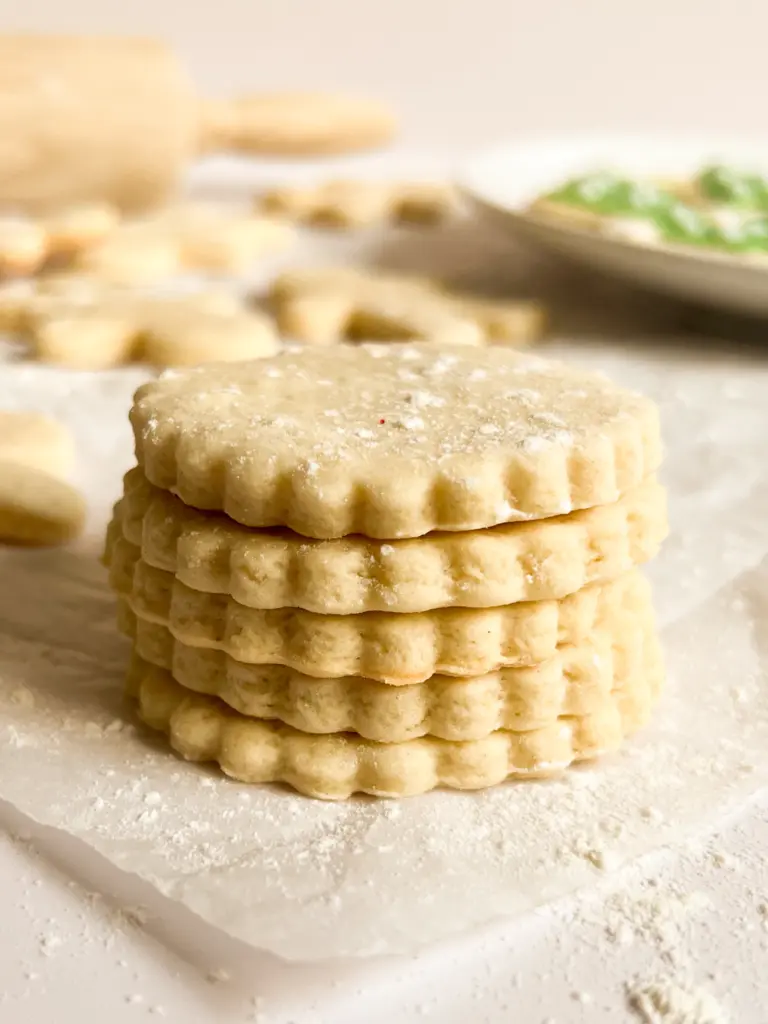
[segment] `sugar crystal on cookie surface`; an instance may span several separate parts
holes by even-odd
[[[191,503],[217,509],[225,499],[210,492],[224,486],[238,492],[244,522],[255,525],[282,521],[278,511],[249,522],[251,497],[281,486],[283,509],[291,474],[316,477],[315,490],[303,484],[299,501],[306,510],[322,497],[347,509],[346,520],[355,520],[354,504],[369,503],[371,512],[393,503],[401,505],[400,519],[409,518],[405,506],[419,505],[418,517],[435,519],[428,528],[474,528],[513,518],[538,517],[612,500],[655,468],[653,404],[592,374],[510,350],[391,343],[289,351],[271,359],[233,365],[211,365],[147,385],[139,391],[132,416],[142,463],[153,482],[176,490],[177,476]],[[477,506],[477,513],[457,513],[456,525],[450,525],[450,505]],[[243,467],[236,484],[225,467]],[[318,464],[316,472],[307,474],[307,460]],[[648,465],[642,465],[645,444],[650,448]],[[217,466],[215,483],[205,466]],[[412,527],[395,527],[400,537]]]

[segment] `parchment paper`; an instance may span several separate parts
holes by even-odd
[[[126,411],[140,371],[92,375],[25,366],[3,366],[3,405],[46,409],[69,421],[79,435],[82,475],[94,513],[86,538],[68,551],[36,552],[5,549],[0,557],[0,794],[30,816],[78,836],[124,869],[134,871],[217,926],[259,947],[296,959],[403,952],[502,914],[518,914],[739,805],[768,781],[768,692],[764,675],[768,645],[768,423],[766,409],[768,362],[761,353],[729,356],[624,343],[587,350],[561,344],[552,351],[598,367],[652,394],[661,403],[669,451],[664,474],[672,497],[673,534],[652,571],[669,668],[669,690],[654,723],[621,755],[550,782],[513,784],[479,795],[437,793],[396,803],[362,799],[338,805],[310,801],[278,788],[254,789],[223,780],[213,771],[179,762],[151,735],[135,728],[119,694],[126,647],[113,627],[113,604],[96,558],[106,515],[131,457]]]
[[[66,551],[0,550],[0,795],[36,820],[68,831],[222,929],[258,947],[295,959],[408,952],[501,915],[516,915],[742,805],[768,781],[768,349],[734,352],[719,343],[679,344],[658,336],[634,341],[625,328],[627,314],[644,329],[665,316],[665,304],[636,299],[630,311],[623,293],[587,291],[575,287],[593,322],[596,308],[612,341],[562,340],[544,351],[603,371],[655,397],[662,409],[668,454],[663,474],[670,490],[673,533],[651,568],[670,677],[668,690],[654,722],[622,754],[548,782],[509,784],[481,794],[436,793],[396,803],[363,798],[339,805],[312,801],[277,787],[256,789],[224,780],[213,769],[185,764],[169,753],[162,739],[136,726],[120,695],[128,645],[115,632],[113,602],[98,560],[106,519],[132,457],[127,415],[132,391],[148,374],[138,369],[86,375],[26,364],[0,364],[0,407],[42,409],[69,422],[78,437],[81,482],[90,500],[90,520],[85,538]],[[369,235],[329,242],[304,256],[307,263],[374,255],[382,263],[472,278],[492,288],[495,266],[506,281],[510,265],[494,242],[478,245],[461,225],[448,233]],[[228,192],[252,189],[252,178],[230,173]]]

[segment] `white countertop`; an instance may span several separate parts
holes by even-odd
[[[713,833],[703,835],[676,852],[663,851],[609,878],[596,869],[594,890],[550,905],[516,922],[492,924],[472,936],[436,947],[416,958],[304,965],[287,964],[228,939],[133,878],[116,871],[81,844],[51,830],[33,826],[7,806],[0,807],[0,863],[2,928],[0,945],[0,1020],[13,1024],[80,1024],[107,1018],[117,1024],[155,1018],[192,1024],[258,1021],[262,1024],[345,1024],[438,1021],[442,1024],[513,1024],[610,1024],[640,1020],[625,1009],[625,987],[635,976],[656,977],[714,993],[727,1019],[738,1024],[764,1024],[768,1005],[768,925],[765,851],[768,847],[768,802],[764,798]],[[614,938],[606,934],[606,921],[617,927]],[[131,919],[138,906],[142,925]]]

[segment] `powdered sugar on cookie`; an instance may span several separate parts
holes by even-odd
[[[289,352],[263,363],[212,367],[155,381],[138,390],[132,416],[138,459],[150,481],[199,508],[219,509],[248,526],[285,525],[310,537],[329,538],[354,533],[385,539],[420,535],[432,530],[470,530],[521,519],[535,519],[611,502],[654,471],[661,458],[657,412],[652,402],[592,374],[501,349],[473,350],[413,345],[365,345],[324,351]],[[423,391],[431,398],[415,412],[412,395]]]

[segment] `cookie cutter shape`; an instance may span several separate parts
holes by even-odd
[[[540,304],[527,301],[495,301],[453,294],[437,281],[422,277],[397,274],[387,274],[346,267],[287,271],[273,283],[268,299],[283,333],[309,344],[326,345],[343,340],[424,340],[443,343],[480,345],[488,342],[520,346],[539,339],[544,332],[545,316]]]
[[[479,739],[501,728],[518,732],[545,727],[561,716],[582,716],[602,709],[615,691],[634,684],[635,676],[645,671],[650,658],[661,658],[651,618],[628,615],[576,645],[562,645],[551,660],[531,667],[502,669],[484,675],[459,678],[437,675],[422,683],[396,687],[356,676],[321,680],[277,666],[257,666],[240,663],[222,652],[192,647],[177,641],[165,627],[133,618],[124,606],[122,626],[133,639],[138,658],[168,670],[177,682],[190,691],[216,697],[244,716],[279,721],[305,733],[319,734],[350,732],[378,742],[399,742],[428,735],[455,741]]]
[[[91,246],[99,243],[114,231],[119,221],[118,211],[107,203],[92,202],[63,208],[47,218],[35,218],[23,216],[0,216],[0,275],[26,275],[36,273],[47,261],[59,257],[69,257]]]
[[[652,400],[612,384],[608,378],[498,347],[437,349],[428,345],[364,345],[286,352],[269,361],[212,366],[160,378],[139,388],[131,412],[137,458],[149,481],[198,509],[219,510],[249,527],[285,526],[310,538],[331,539],[355,533],[378,539],[414,537],[436,530],[472,530],[512,521],[544,518],[615,501],[654,472],[662,458],[658,412]]]
[[[419,612],[438,607],[487,607],[565,597],[590,583],[612,579],[655,556],[667,532],[666,495],[660,484],[652,477],[612,504],[535,522],[504,525],[465,533],[442,533],[388,543],[355,536],[329,541],[309,540],[282,529],[252,531],[217,513],[202,513],[183,504],[178,498],[149,484],[141,471],[133,468],[124,479],[124,496],[116,509],[119,531],[140,549],[144,562],[172,573],[193,590],[231,595],[239,604],[262,609],[296,607],[324,614],[351,615],[367,611]]]
[[[111,283],[126,285],[144,285],[192,270],[202,272],[241,272],[263,256],[285,249],[295,239],[294,229],[284,221],[214,204],[185,203],[170,207],[141,219],[124,223],[101,243],[85,250],[74,263],[77,268]]]
[[[610,624],[630,609],[648,619],[651,615],[650,590],[637,571],[609,584],[595,585],[561,601],[528,602],[491,609],[442,609],[410,615],[373,611],[354,616],[330,616],[289,608],[266,611],[243,607],[228,596],[207,594],[191,590],[171,575],[135,559],[120,541],[112,548],[110,583],[138,618],[165,626],[175,638],[188,645],[222,651],[241,662],[264,665],[282,665],[318,678],[361,676],[395,685],[420,682],[438,673],[459,676],[482,674],[503,666],[533,665],[552,657],[560,643],[578,643],[597,624]]]
[[[632,684],[617,690],[601,711],[578,717],[564,717],[543,728],[523,732],[497,731],[479,740],[457,742],[427,737],[396,743],[383,744],[346,734],[311,736],[284,725],[243,717],[217,699],[189,693],[164,669],[138,665],[129,678],[128,690],[138,701],[139,716],[149,727],[168,734],[173,750],[189,761],[216,761],[227,776],[248,783],[284,782],[305,795],[326,799],[345,799],[357,792],[386,797],[402,797],[426,792],[439,786],[465,790],[483,789],[513,777],[527,779],[556,774],[575,761],[593,758],[619,747],[624,739],[647,722],[663,682],[663,669],[660,663],[635,677]]]
[[[178,238],[182,263],[185,269],[212,272],[236,273],[244,270],[264,256],[283,251],[296,240],[294,228],[281,218],[256,214],[252,211],[232,209],[224,205],[191,202],[170,207],[155,218],[159,226],[164,226]]]
[[[316,227],[344,229],[360,228],[384,222],[407,223],[430,225],[446,220],[457,213],[459,204],[456,190],[449,184],[437,182],[393,182],[365,180],[335,180],[308,186],[284,186],[270,189],[257,199],[257,207],[265,212],[286,218],[292,221]]]
[[[158,366],[199,364],[204,362],[258,358],[275,354],[280,347],[274,327],[266,316],[246,309],[241,301],[228,292],[212,290],[174,295],[140,295],[129,289],[109,285],[91,276],[62,274],[41,280],[39,287],[24,299],[17,299],[14,326],[38,359],[86,369],[99,369],[131,361],[144,361]]]

